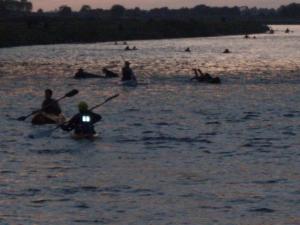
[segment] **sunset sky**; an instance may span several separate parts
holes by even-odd
[[[300,3],[300,0],[30,0],[34,5],[35,10],[41,8],[45,10],[53,10],[64,4],[71,6],[74,10],[78,10],[83,4],[87,4],[95,8],[110,8],[114,4],[121,4],[128,8],[131,8],[136,6],[147,9],[157,7],[162,7],[166,6],[170,8],[177,8],[185,6],[186,7],[191,7],[200,4],[204,4],[214,6],[225,6],[242,5],[262,7],[275,8],[279,7],[280,5],[292,3],[293,2]]]

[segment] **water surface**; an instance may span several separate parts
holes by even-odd
[[[299,154],[300,82],[300,26],[289,26],[293,33],[287,34],[283,32],[288,26],[274,26],[276,33],[272,35],[256,35],[256,39],[245,39],[241,36],[145,41],[135,41],[128,44],[138,46],[139,51],[124,52],[124,46],[111,43],[35,46],[0,49],[0,114],[1,118],[0,143],[0,224],[146,224],[221,224],[225,225],[300,224],[299,212],[300,208],[300,159]],[[43,99],[44,88],[52,88],[57,98],[74,88],[80,89],[80,94],[71,99],[65,99],[61,104],[66,116],[71,117],[76,111],[76,104],[83,99],[92,106],[100,103],[113,94],[120,93],[120,97],[97,110],[103,117],[103,121],[96,126],[102,137],[94,142],[72,140],[66,132],[58,131],[48,138],[31,138],[40,132],[53,127],[32,127],[29,122],[19,122],[14,119],[37,108]],[[102,67],[107,66],[115,71],[120,71],[124,59],[131,61],[138,78],[143,84],[136,88],[120,87],[118,80],[87,80],[81,81],[70,79],[80,66],[92,73],[100,73]],[[195,66],[218,76],[224,81],[222,85],[197,84],[189,81]],[[221,54],[225,48],[231,49],[232,54]],[[192,53],[183,52],[186,47],[191,47]]]

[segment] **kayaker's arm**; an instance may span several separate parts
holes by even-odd
[[[199,69],[198,68],[198,73],[202,76],[204,76],[203,72]]]
[[[72,131],[75,127],[76,124],[78,120],[78,114],[74,116],[73,116],[71,120],[64,124],[63,124],[60,126],[62,130],[67,131]]]
[[[92,117],[93,123],[96,123],[102,120],[102,116],[98,114],[94,113],[92,113]]]
[[[66,131],[70,131],[74,129],[74,127],[70,126],[67,124],[63,124],[59,127],[63,130]]]

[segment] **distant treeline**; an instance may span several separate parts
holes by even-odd
[[[14,15],[20,14],[29,13],[31,12],[33,7],[32,3],[27,0],[19,0],[21,1],[13,0],[0,0],[0,14],[1,16]]]
[[[0,0],[0,47],[26,45],[66,43],[79,43],[130,40],[193,37],[226,35],[260,33],[265,32],[269,29],[265,24],[267,20],[282,20],[278,18],[298,19],[300,15],[300,4],[292,4],[275,9],[261,9],[242,7],[210,7],[203,5],[199,5],[193,8],[170,9],[166,8],[159,8],[148,10],[144,10],[137,8],[131,9],[127,9],[121,5],[115,5],[110,9],[106,10],[102,9],[93,9],[87,5],[83,5],[79,11],[72,11],[71,7],[64,5],[57,10],[52,12],[44,12],[41,9],[36,12],[32,12],[32,5],[29,1],[25,0],[18,1],[14,0]]]
[[[227,17],[231,18],[238,17],[257,18],[255,19],[264,18],[291,18],[300,19],[300,4],[294,3],[288,5],[282,6],[277,9],[261,8],[250,8],[245,6],[239,7],[211,7],[204,5],[198,5],[192,8],[170,9],[166,7],[160,8],[156,8],[149,10],[143,10],[137,7],[132,9],[127,9],[121,5],[115,5],[110,9],[104,9],[98,8],[94,9],[88,5],[83,5],[79,11],[73,11],[72,8],[66,5],[62,5],[56,11],[45,12],[41,9],[37,10],[37,12],[32,12],[32,3],[27,0],[0,0],[0,16],[19,15],[29,14],[34,15],[36,14],[48,16],[70,16],[93,17],[108,18],[106,17],[121,18],[148,18],[183,19],[181,20],[188,19],[216,17]]]
[[[68,43],[83,43],[98,42],[151,39],[175,38],[212,36],[254,33],[261,33],[267,31],[269,28],[256,21],[229,21],[225,23],[218,21],[203,21],[191,20],[187,21],[181,20],[138,20],[128,19],[120,21],[105,19],[92,20],[76,18],[54,18],[56,19],[46,20],[42,22],[17,20],[12,21],[0,22],[0,47],[43,44]]]

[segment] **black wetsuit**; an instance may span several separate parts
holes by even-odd
[[[134,77],[132,69],[128,67],[127,69],[127,67],[123,67],[122,70],[122,81],[126,81],[133,80],[133,76]]]
[[[82,134],[87,135],[94,134],[96,133],[94,129],[94,124],[100,121],[102,118],[101,116],[97,114],[90,111],[88,111],[84,113],[79,113],[74,116],[73,117],[68,123],[68,124],[62,126],[62,129],[68,131],[70,131],[74,129],[75,134]]]
[[[78,72],[74,75],[74,79],[78,79],[93,78],[105,78],[102,76],[93,74],[85,72]]]
[[[103,73],[105,74],[105,78],[114,78],[120,76],[118,74],[113,72],[109,70],[107,70]]]
[[[215,77],[213,78],[210,74],[206,73],[200,76],[196,76],[190,79],[193,80],[197,80],[199,82],[204,82],[211,83],[220,84],[221,82],[220,78],[219,77]]]
[[[45,99],[42,104],[42,111],[48,114],[51,114],[58,115],[62,112],[60,107],[58,103],[53,99]]]

